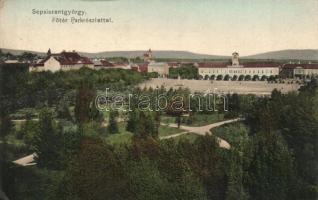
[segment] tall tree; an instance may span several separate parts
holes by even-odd
[[[90,83],[86,81],[82,81],[80,84],[79,88],[77,90],[76,96],[75,113],[75,117],[77,122],[82,124],[88,122],[90,118],[90,114],[91,106],[95,96],[96,92],[93,87]]]
[[[39,131],[35,136],[33,146],[34,150],[37,155],[37,159],[36,160],[39,167],[41,167],[51,169],[58,169],[60,166],[60,152],[63,146],[61,138],[57,131],[55,130],[54,125],[55,127],[52,117],[52,113],[47,109],[43,109],[40,114],[39,119]]]
[[[117,119],[118,115],[118,111],[116,111],[112,110],[111,112],[110,110],[109,116],[108,129],[109,133],[113,134],[118,133],[119,130],[118,129]]]
[[[129,112],[128,115],[128,119],[127,123],[126,130],[130,132],[135,133],[137,129],[139,121],[139,113],[135,108],[134,110]]]
[[[261,132],[254,136],[254,142],[253,158],[250,166],[249,173],[251,177],[250,187],[250,194],[253,199],[267,200],[271,200],[292,199],[291,195],[294,188],[292,184],[296,182],[292,178],[295,177],[293,163],[293,159],[291,154],[288,149],[288,148],[280,134],[276,132],[269,133]]]
[[[121,164],[119,161],[114,151],[110,146],[106,146],[104,142],[99,139],[85,138],[81,143],[78,152],[73,156],[65,177],[66,182],[65,192],[64,190],[65,199],[74,199],[83,200],[92,199],[96,200],[113,199],[117,200],[122,199],[131,199],[129,194],[127,196],[127,180],[124,175]]]

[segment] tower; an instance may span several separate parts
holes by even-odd
[[[144,61],[146,62],[150,62],[153,58],[152,51],[150,48],[144,55]]]
[[[47,53],[47,56],[50,56],[51,54],[51,50],[50,47]]]
[[[239,66],[239,53],[235,52],[232,54],[232,65],[235,66]]]

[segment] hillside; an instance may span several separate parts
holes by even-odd
[[[189,59],[225,59],[230,57],[228,56],[209,55],[205,54],[199,54],[187,51],[153,51],[154,54],[156,58],[168,58]],[[79,52],[80,54],[91,58],[100,57],[125,57],[129,58],[142,57],[145,52],[146,51],[138,50],[136,51],[109,51],[93,53],[81,52]],[[2,49],[3,52],[9,52],[14,55],[16,55],[20,54],[24,52],[29,52],[40,55],[45,55],[45,53],[43,52],[39,52],[24,50],[23,50]]]
[[[296,49],[294,50],[288,50],[274,51],[268,52],[247,56],[240,57],[243,59],[260,59],[264,60],[268,59],[283,60],[318,60],[318,49],[308,49],[300,50]],[[154,56],[157,58],[163,58],[186,59],[229,59],[230,56],[217,55],[201,54],[195,53],[188,51],[170,51],[160,50],[158,51],[153,51]],[[79,54],[92,58],[122,57],[133,58],[138,57],[142,57],[145,51],[141,50],[135,51],[109,51],[93,53],[81,52]],[[43,56],[47,54],[43,52],[30,51],[26,50],[22,50],[2,49],[3,52],[9,52],[12,54],[17,55],[22,53],[26,51]]]
[[[258,54],[244,57],[242,58],[251,59],[268,59],[287,60],[318,60],[318,49],[308,49],[300,50],[294,49],[296,50],[288,50],[274,51]]]

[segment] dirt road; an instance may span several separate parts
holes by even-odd
[[[184,126],[180,126],[180,129],[186,131],[186,132],[179,133],[174,135],[170,135],[170,137],[162,138],[160,139],[165,139],[175,137],[177,137],[186,133],[194,133],[200,135],[212,134],[210,130],[210,129],[218,127],[222,125],[235,122],[244,120],[245,119],[238,118],[236,119],[227,120],[211,124],[199,127]],[[230,144],[226,141],[220,138],[217,138],[218,141],[221,148],[231,149],[230,148]],[[168,126],[176,128],[177,126],[178,128],[177,124],[168,124],[169,125]],[[168,125],[166,124],[164,124],[162,125]]]

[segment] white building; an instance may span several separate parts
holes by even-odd
[[[243,76],[250,76],[250,78],[256,77],[261,78],[273,76],[278,76],[279,74],[280,64],[276,63],[269,62],[247,63],[239,63],[239,54],[236,52],[232,54],[232,63],[197,63],[196,65],[198,68],[199,75],[201,79],[216,79],[218,76],[220,80],[227,76],[230,79],[238,79]]]
[[[76,52],[75,51],[69,52],[64,51],[59,54],[51,54],[50,50],[49,50],[46,58],[39,62],[31,66],[29,70],[32,71],[50,71],[55,72],[61,70],[65,70],[63,71],[70,70],[74,70],[79,69],[83,67],[87,67],[92,69],[94,68],[94,64],[89,58],[81,56]]]
[[[310,63],[291,63],[283,65],[281,73],[281,75],[285,78],[305,77],[309,76],[310,77],[314,76],[318,76],[318,63],[312,63],[308,62]]]
[[[167,77],[169,75],[169,71],[170,65],[169,67],[168,63],[162,62],[150,62],[148,65],[148,73],[154,72],[159,73],[157,74],[161,77]]]

